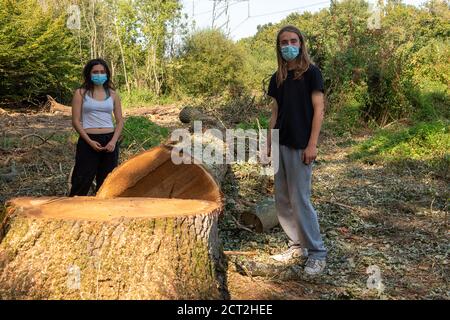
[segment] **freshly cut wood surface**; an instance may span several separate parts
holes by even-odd
[[[218,204],[214,202],[201,200],[174,199],[160,198],[137,198],[139,197],[104,199],[99,199],[95,197],[46,197],[38,198],[24,197],[22,198],[16,198],[8,202],[8,206],[13,207],[21,214],[33,218],[69,220],[100,221],[106,221],[121,218],[149,218],[172,217],[208,214],[219,208]]]
[[[219,187],[211,174],[205,168],[200,165],[194,164],[174,164],[171,158],[171,148],[163,146],[159,146],[142,153],[130,159],[115,169],[106,179],[97,194],[97,198],[132,197],[148,197],[190,199],[206,200],[221,203],[222,196]]]

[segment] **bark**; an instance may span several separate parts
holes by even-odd
[[[8,201],[6,215],[0,230],[0,299],[229,299],[226,281],[226,261],[218,235],[218,217],[222,211],[222,194],[212,175],[202,165],[192,164],[173,165],[169,147],[160,146],[145,152],[125,162],[110,174],[95,197],[53,198],[18,198]]]
[[[127,87],[127,92],[130,93],[130,86],[129,84],[127,70],[126,65],[124,52],[122,43],[118,29],[117,20],[115,20],[115,25],[116,37],[119,45],[121,57],[122,65],[125,79],[126,89]]]
[[[165,199],[123,198],[100,200],[93,197],[78,197],[74,198],[18,198],[8,202],[6,217],[2,226],[0,249],[0,299],[220,299],[227,298],[225,262],[217,231],[217,219],[221,209],[213,202],[193,200]]]

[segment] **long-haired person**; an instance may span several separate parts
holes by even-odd
[[[276,48],[278,64],[278,68],[271,78],[267,94],[273,98],[271,103],[272,115],[270,121],[270,129],[279,129],[279,169],[275,175],[275,197],[278,217],[281,225],[290,240],[288,251],[272,256],[275,260],[284,262],[296,257],[308,257],[304,271],[310,275],[320,274],[324,269],[327,252],[321,237],[317,214],[311,203],[311,185],[312,165],[317,155],[317,145],[324,114],[324,91],[323,80],[320,69],[312,63],[307,51],[304,38],[299,29],[293,26],[285,26],[278,33],[276,40]]]
[[[88,194],[94,178],[96,178],[96,192],[100,188],[107,175],[118,165],[119,153],[118,141],[123,128],[123,121],[120,97],[115,91],[111,79],[111,72],[106,62],[102,59],[94,59],[87,62],[83,70],[84,83],[75,91],[72,101],[72,125],[79,135],[76,151],[76,158],[71,180],[71,188],[69,196],[83,196]]]

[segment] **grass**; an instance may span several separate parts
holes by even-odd
[[[335,135],[340,136],[344,136],[353,133],[362,127],[361,114],[361,105],[355,101],[353,101],[338,111],[333,111],[325,115],[325,120],[323,124],[323,130],[331,132]]]
[[[356,146],[350,156],[350,158],[362,161],[366,163],[393,164],[400,164],[407,165],[416,164],[441,175],[448,177],[448,171],[450,163],[450,122],[443,120],[436,120],[432,122],[420,122],[408,127],[400,126],[379,130],[371,138]]]
[[[159,145],[164,139],[168,137],[169,131],[167,128],[161,127],[156,124],[152,122],[147,118],[142,116],[131,116],[127,117],[124,125],[122,146],[127,148],[133,146],[131,145],[136,145],[146,149]]]
[[[42,144],[44,139],[48,142],[67,143],[68,141],[75,145],[78,139],[78,135],[75,131],[71,131],[67,133],[57,133],[47,134],[49,133],[34,136],[32,135],[25,138],[27,139],[23,139],[23,137],[15,136],[4,136],[0,138],[0,147],[6,150],[22,147],[29,147]]]
[[[244,130],[253,129],[257,131],[259,129],[258,124],[258,121],[262,130],[263,129],[267,129],[269,126],[270,118],[263,114],[259,114],[257,120],[258,118],[257,122],[256,119],[248,122],[242,122],[237,125],[237,129],[242,129]]]
[[[135,89],[130,91],[130,93],[124,90],[121,94],[121,99],[124,110],[125,109],[138,106],[151,106],[159,104],[163,105],[166,104],[170,104],[179,100],[174,97],[165,95],[161,96],[155,95],[152,91],[148,90],[139,90]]]

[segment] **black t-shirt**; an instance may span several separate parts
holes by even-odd
[[[294,71],[289,71],[286,79],[279,88],[277,88],[276,79],[276,73],[272,74],[268,90],[268,95],[276,99],[278,106],[278,117],[274,128],[279,130],[279,144],[298,149],[305,149],[309,141],[312,127],[312,122],[314,111],[312,101],[312,92],[318,90],[324,92],[323,80],[321,72],[317,66],[310,64],[308,70],[298,79],[294,81]]]

